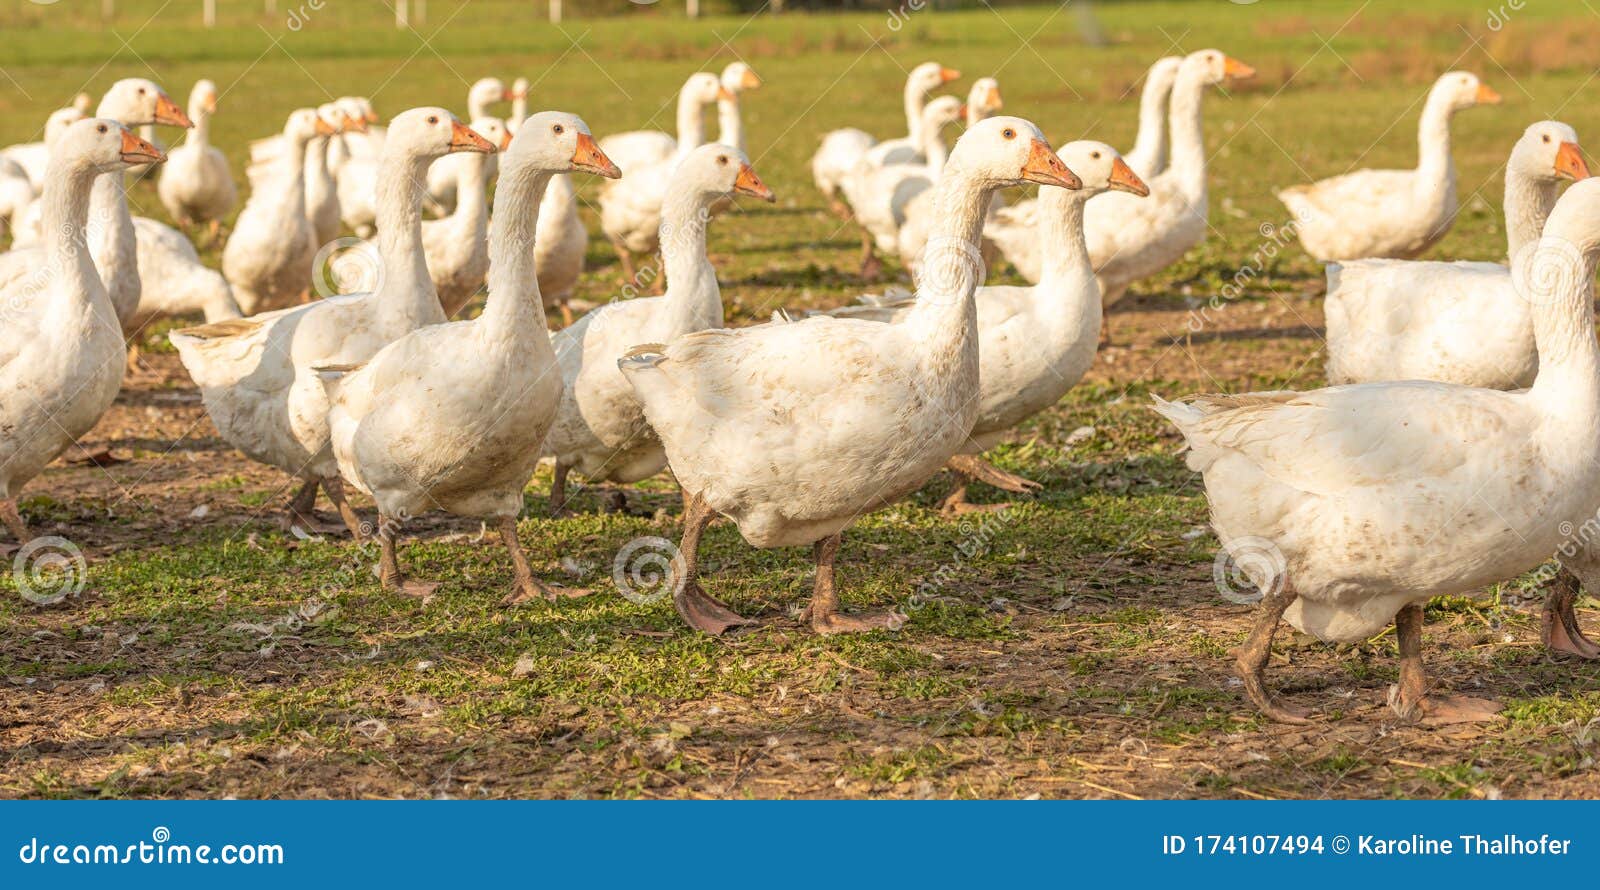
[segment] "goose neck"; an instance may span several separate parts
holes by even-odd
[[[1534,256],[1519,269],[1516,279],[1520,297],[1533,301],[1533,326],[1540,368],[1529,394],[1551,413],[1564,416],[1579,414],[1594,421],[1600,413],[1600,343],[1596,339],[1593,309],[1597,260],[1600,256],[1600,241],[1556,224],[1554,220],[1533,247]]]
[[[679,94],[676,117],[677,135],[677,149],[680,155],[700,146],[705,141],[701,102],[687,85]]]
[[[99,193],[106,177],[120,174],[97,174],[92,168],[55,158],[49,165],[41,198],[41,222],[44,234],[45,274],[65,284],[72,305],[79,308],[93,301],[97,293],[103,296],[105,292],[88,247],[87,228],[92,201],[91,192]]]
[[[744,137],[739,101],[735,93],[732,98],[718,98],[718,142],[738,148],[741,152],[745,150]]]
[[[1151,170],[1164,169],[1167,151],[1167,136],[1166,129],[1167,97],[1171,87],[1171,83],[1163,83],[1161,78],[1148,76],[1141,95],[1138,129],[1135,144],[1130,154],[1146,160]],[[1146,171],[1140,170],[1141,176]]]
[[[1208,85],[1197,76],[1181,77],[1174,86],[1171,97],[1169,115],[1171,154],[1170,168],[1178,173],[1184,186],[1192,192],[1204,190],[1206,163],[1202,112],[1203,98]]]
[[[673,182],[663,202],[660,247],[668,283],[663,302],[668,328],[676,335],[710,327],[722,327],[723,314],[719,285],[707,252],[707,230],[711,216],[710,207],[720,195],[706,190],[695,182],[681,178]]]
[[[469,155],[466,161],[459,165],[457,173],[457,203],[451,217],[459,221],[476,222],[480,236],[487,223],[488,212],[487,199],[487,181],[491,160],[487,155]]]
[[[210,146],[211,114],[206,110],[203,101],[190,101],[189,116],[194,125],[189,132],[188,137],[191,144],[202,147]]]
[[[510,343],[539,352],[549,352],[550,348],[537,278],[535,255],[538,210],[553,172],[524,164],[503,168],[494,199],[489,242],[490,262],[486,305],[479,321],[492,341]]]
[[[1058,188],[1044,188],[1040,196],[1040,222],[1039,233],[1043,262],[1039,286],[1053,288],[1073,282],[1085,274],[1093,275],[1084,229],[1084,205],[1090,196],[1083,190],[1070,190]]]
[[[1419,123],[1418,140],[1419,152],[1417,186],[1437,190],[1437,184],[1454,178],[1451,144],[1450,121],[1455,111],[1448,97],[1442,91],[1430,95],[1425,105]]]
[[[919,144],[922,136],[923,128],[921,117],[926,96],[928,91],[913,81],[908,79],[903,94],[903,108],[907,123],[908,139],[914,144]]]
[[[1512,167],[1507,169],[1504,196],[1504,209],[1508,252],[1507,256],[1514,262],[1524,247],[1539,238],[1558,196],[1559,183],[1554,180],[1529,176]]]
[[[395,151],[386,154],[380,164],[375,199],[375,210],[380,260],[384,272],[378,311],[399,313],[419,324],[435,319],[443,320],[438,298],[427,270],[421,232],[421,208],[425,190],[426,172],[432,158]]]
[[[978,246],[984,220],[984,209],[993,190],[978,177],[964,170],[947,168],[935,187],[934,224],[923,252],[917,297],[906,320],[932,354],[951,354],[970,339],[976,324],[976,312],[973,295],[984,274],[982,257]]]

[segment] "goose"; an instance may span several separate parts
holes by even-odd
[[[1455,70],[1440,77],[1429,92],[1419,123],[1419,165],[1413,170],[1362,170],[1283,190],[1277,197],[1292,212],[1296,234],[1307,252],[1322,262],[1379,257],[1410,259],[1421,254],[1448,233],[1457,212],[1456,176],[1450,150],[1450,119],[1460,110],[1502,101],[1499,94],[1473,74]]]
[[[362,363],[322,363],[317,366],[331,406],[332,449],[344,478],[373,497],[379,507],[380,575],[385,588],[423,595],[434,585],[404,579],[395,550],[395,537],[404,518],[439,508],[458,515],[494,518],[513,565],[517,587],[505,603],[586,593],[553,587],[535,579],[518,539],[516,521],[523,505],[523,492],[538,462],[540,443],[556,411],[562,393],[533,266],[540,194],[554,172],[583,171],[614,178],[620,172],[596,145],[583,121],[570,113],[542,112],[525,120],[504,159],[495,200],[489,298],[483,313],[475,319],[423,327],[394,341]]]
[[[1518,288],[1531,303],[1541,367],[1531,389],[1509,392],[1428,381],[1355,384],[1311,391],[1199,396],[1177,403],[1155,399],[1155,408],[1178,428],[1189,446],[1188,466],[1203,475],[1213,523],[1225,550],[1264,595],[1253,626],[1236,660],[1248,697],[1271,719],[1303,724],[1305,714],[1273,702],[1264,685],[1264,671],[1279,618],[1322,640],[1351,642],[1369,638],[1394,622],[1400,644],[1400,681],[1389,697],[1397,713],[1442,722],[1490,717],[1498,706],[1473,699],[1430,696],[1420,653],[1424,603],[1434,596],[1459,594],[1514,577],[1541,565],[1600,505],[1600,356],[1593,311],[1595,270],[1600,256],[1600,179],[1578,181],[1558,200]],[[1546,608],[1563,609],[1561,628],[1576,630],[1569,602],[1555,598]],[[1599,561],[1585,550],[1573,570],[1589,578]]]
[[[495,170],[497,156],[475,152],[462,154],[475,163],[454,165],[462,179],[457,188],[458,201],[453,212],[443,219],[422,222],[422,241],[428,271],[446,317],[454,317],[483,287],[490,260],[487,242],[488,210],[487,185]],[[383,266],[377,245],[369,239],[334,257],[332,264],[333,277],[342,292],[367,292],[375,289]],[[502,120],[495,118],[481,118],[471,121],[470,128],[503,152],[509,147],[511,136]]]
[[[457,185],[463,174],[456,168],[461,164],[469,162],[470,154],[443,157],[429,169],[427,175],[428,190],[435,212],[441,216],[447,215],[455,209]],[[468,90],[468,120],[473,121],[495,117],[492,113],[491,106],[512,98],[501,79],[493,77],[480,78]],[[477,169],[482,169],[482,163],[472,163]]]
[[[35,144],[41,146],[40,152],[33,160],[39,164],[37,171],[32,171],[21,162],[4,159],[11,172],[8,196],[13,205],[10,218],[13,249],[36,245],[41,242],[42,208],[37,201],[45,167],[49,158],[48,149],[70,125],[88,116],[75,106],[55,111],[47,118],[43,142]],[[17,206],[23,200],[24,194],[16,180],[18,170],[29,184],[28,201]],[[31,149],[35,142],[25,146]]]
[[[8,223],[13,233],[13,244],[16,244],[16,236],[23,228],[23,218],[38,196],[31,179],[23,168],[14,162],[0,158],[0,222]]]
[[[1213,48],[1190,53],[1182,63],[1171,94],[1170,121],[1172,156],[1167,170],[1148,180],[1149,196],[1144,198],[1114,193],[1101,197],[1085,213],[1085,232],[1106,307],[1120,300],[1132,283],[1163,271],[1206,238],[1208,198],[1206,179],[1206,156],[1202,126],[1202,102],[1206,87],[1255,76],[1255,69]],[[1036,201],[1023,201],[998,211],[984,232],[1027,281],[1038,282],[1044,261],[1036,233],[1038,210]]]
[[[573,319],[570,300],[585,267],[588,233],[578,213],[579,199],[568,174],[556,174],[551,177],[540,204],[535,247],[535,262],[540,292],[546,308],[559,310],[564,325],[570,325]],[[516,78],[512,90],[512,117],[507,120],[507,127],[512,134],[526,117],[530,84],[526,78]]]
[[[216,111],[219,93],[213,81],[202,79],[192,89],[188,105],[188,115],[194,125],[183,142],[169,153],[158,184],[158,196],[170,215],[184,230],[197,223],[208,223],[213,241],[217,237],[222,219],[232,210],[237,201],[237,193],[226,158],[221,151],[210,144],[211,117]]]
[[[1139,121],[1134,147],[1122,156],[1129,167],[1143,179],[1153,178],[1165,170],[1169,162],[1170,143],[1167,128],[1167,121],[1170,96],[1183,60],[1182,56],[1168,56],[1157,60],[1147,72],[1139,106]]]
[[[906,202],[901,215],[905,217],[896,234],[897,250],[903,265],[914,277],[920,266],[920,258],[933,224],[934,191],[926,188]],[[970,127],[999,111],[1003,106],[998,80],[990,76],[976,80],[964,105],[966,126]],[[997,252],[991,242],[984,239],[982,252],[986,265],[993,262]],[[991,198],[990,215],[1003,206],[1003,196],[997,192]]]
[[[145,217],[135,217],[133,221],[136,238],[138,271],[142,282],[140,299],[135,311],[124,323],[124,330],[130,341],[130,367],[137,373],[147,373],[138,364],[138,335],[151,323],[159,319],[200,314],[208,324],[238,318],[243,314],[234,297],[230,285],[220,272],[204,265],[192,241],[176,229]]]
[[[54,111],[46,118],[43,140],[9,146],[0,151],[0,157],[19,165],[37,191],[42,189],[43,179],[49,160],[53,133],[58,134],[74,123],[87,117],[88,112],[74,105]]]
[[[1327,373],[1330,384],[1422,379],[1499,389],[1523,388],[1532,385],[1539,367],[1530,305],[1516,294],[1511,268],[1494,262],[1437,262],[1373,259],[1327,265]],[[1544,121],[1529,126],[1515,145],[1506,166],[1504,205],[1508,251],[1513,268],[1529,260],[1526,250],[1536,242],[1556,199],[1561,179],[1581,180],[1590,175],[1573,129],[1564,123]]]
[[[55,143],[43,179],[43,247],[37,264],[29,275],[0,289],[0,300],[7,308],[7,336],[0,348],[0,388],[10,395],[0,406],[0,515],[20,545],[32,539],[15,503],[21,488],[95,425],[119,393],[124,369],[122,331],[106,288],[91,257],[86,229],[94,190],[107,174],[119,178],[129,166],[159,161],[162,153],[112,119],[86,119],[70,125]]]
[[[1076,189],[1079,183],[1032,123],[1015,117],[993,117],[968,130],[956,144],[939,184],[941,227],[929,244],[938,244],[951,274],[925,277],[918,304],[899,325],[819,316],[792,323],[695,332],[666,343],[634,346],[619,361],[685,492],[683,571],[675,574],[674,603],[688,624],[712,635],[749,622],[703,591],[697,581],[699,538],[715,513],[733,519],[747,544],[761,548],[813,544],[817,573],[808,622],[820,634],[899,628],[905,619],[895,614],[849,615],[840,613],[832,573],[843,530],[861,515],[912,493],[963,446],[979,412],[978,347],[973,300],[980,270],[963,260],[975,252],[990,192],[1027,181]]]
[[[739,97],[745,91],[759,88],[762,83],[759,77],[749,65],[742,61],[735,61],[725,67],[719,78],[723,91],[717,100],[718,116],[718,143],[736,148],[743,153],[746,149]]]
[[[514,80],[509,97],[511,104],[511,114],[506,120],[507,128],[514,134],[517,128],[528,115],[528,101],[531,85],[527,78],[519,77]]]
[[[358,97],[347,97],[336,100],[349,116],[360,119],[367,124],[365,129],[341,134],[330,155],[330,169],[335,172],[336,192],[342,222],[363,238],[369,238],[375,230],[376,218],[375,198],[378,174],[387,128],[374,125],[377,117],[366,100]]]
[[[602,187],[599,197],[602,230],[617,252],[626,281],[634,282],[639,280],[632,255],[654,253],[658,248],[661,202],[677,162],[704,142],[702,112],[703,107],[730,94],[715,74],[700,72],[690,77],[680,92],[678,107],[678,137],[664,156],[659,150],[669,147],[654,136],[666,136],[644,130],[609,136],[601,147],[623,172],[623,177]]]
[[[123,174],[104,175],[95,188],[88,237],[92,256],[125,331],[137,330],[130,324],[140,305],[141,283],[138,266],[137,233],[128,207]],[[188,128],[192,124],[183,111],[153,82],[139,77],[117,81],[103,96],[96,111],[96,117],[113,120],[130,127],[151,123]],[[36,245],[0,254],[0,286],[33,273],[43,261],[43,245]]]
[[[870,156],[879,143],[869,134],[857,128],[843,128],[827,132],[810,162],[814,182],[828,200],[834,213],[843,217],[848,217],[848,205],[842,200],[844,183],[854,172],[859,164]],[[887,161],[887,155],[900,149],[893,162],[904,163],[913,160],[921,144],[922,109],[929,93],[943,85],[959,78],[960,72],[933,62],[925,62],[915,67],[908,75],[903,97],[907,136],[901,139],[886,140],[877,160],[868,162],[878,166]]]
[[[307,144],[304,161],[305,212],[313,234],[314,243],[321,246],[339,237],[341,222],[336,183],[330,167],[328,153],[332,144],[344,130],[365,126],[364,121],[358,123],[336,103],[325,103],[317,107],[317,114],[332,132],[326,135],[317,135]]]
[[[549,505],[553,516],[565,507],[565,479],[574,466],[591,482],[631,483],[664,470],[667,460],[660,444],[649,432],[639,401],[614,360],[631,346],[643,342],[669,342],[690,332],[723,327],[724,316],[716,272],[706,253],[706,231],[713,205],[738,193],[773,202],[773,192],[763,184],[742,150],[713,142],[695,149],[676,167],[663,202],[661,247],[668,283],[662,296],[615,301],[595,309],[551,337],[564,387],[559,411],[544,443],[544,452],[556,460]]]
[[[430,162],[450,151],[494,151],[494,147],[441,108],[424,108],[408,111],[394,118],[385,141],[379,208],[383,221],[378,241],[384,272],[374,292],[333,297],[259,316],[175,331],[169,336],[186,368],[200,389],[207,411],[223,437],[250,458],[278,468],[302,480],[302,486],[289,504],[288,527],[323,530],[313,511],[320,484],[355,537],[359,537],[359,524],[344,498],[335,461],[329,447],[328,400],[311,366],[319,362],[360,362],[410,331],[446,320],[425,266],[420,227],[425,170]],[[304,146],[317,125],[325,126],[310,108],[294,112],[286,131],[292,145]],[[292,153],[282,157],[285,177],[298,179],[303,168]],[[296,181],[290,191],[290,203],[301,203],[303,192]],[[304,226],[304,215],[296,206],[286,216]]]
[[[315,233],[305,211],[305,159],[310,141],[319,136],[330,136],[336,131],[315,109],[305,108],[289,114],[282,133],[290,150],[275,161],[277,171],[262,175],[238,217],[222,254],[222,267],[225,276],[233,287],[238,304],[247,316],[277,310],[306,299],[312,282],[314,258],[318,251]]]
[[[897,251],[900,226],[905,222],[907,206],[914,198],[930,189],[938,178],[946,159],[947,150],[941,135],[942,128],[963,118],[965,112],[959,99],[944,95],[931,101],[922,108],[922,120],[919,126],[921,162],[878,166],[864,160],[844,182],[843,191],[862,233],[862,251],[860,273],[864,279],[874,280],[881,274],[882,264],[876,254],[877,250]]]
[[[1100,295],[1084,235],[1085,204],[1093,197],[1113,190],[1143,197],[1149,190],[1113,147],[1088,140],[1069,143],[1058,150],[1058,155],[1083,183],[1079,190],[1043,189],[1040,196],[1040,223],[1037,234],[1047,258],[1040,281],[1031,287],[987,286],[976,290],[980,389],[978,417],[967,441],[948,462],[957,484],[939,508],[948,514],[1003,508],[1005,504],[977,507],[966,502],[967,485],[976,478],[1017,494],[1039,487],[1035,483],[987,464],[978,455],[1000,443],[1010,429],[1055,404],[1087,373],[1096,352],[1101,324]],[[834,315],[890,322],[904,321],[915,309],[915,300],[901,300],[835,310]]]

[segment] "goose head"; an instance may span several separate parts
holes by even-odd
[[[1502,100],[1499,93],[1481,81],[1477,75],[1463,71],[1452,71],[1441,76],[1430,91],[1430,100],[1437,96],[1452,110],[1460,110],[1479,105],[1499,104]]]
[[[720,198],[736,195],[752,196],[770,203],[776,200],[771,189],[764,184],[751,165],[745,153],[732,146],[712,143],[697,148],[682,160],[674,174],[675,178],[692,183],[696,186],[709,204]]]
[[[492,143],[462,123],[446,109],[435,107],[423,107],[408,110],[395,116],[389,125],[385,150],[400,151],[411,157],[434,159],[450,153],[466,151],[493,154],[497,149]]]
[[[730,93],[735,94],[748,90],[759,88],[763,83],[749,65],[742,61],[735,61],[725,67],[720,77],[720,85]]]
[[[989,187],[1002,188],[1029,182],[1075,189],[1083,187],[1081,181],[1054,152],[1040,131],[1032,122],[1017,117],[997,116],[977,123],[966,131],[957,142],[946,165],[947,172],[956,171]]]
[[[514,80],[510,92],[506,98],[513,101],[527,98],[532,85],[526,77],[519,77]]]
[[[108,173],[135,166],[166,161],[164,153],[115,120],[100,118],[82,119],[71,125],[63,132],[52,150],[52,157],[68,164],[85,166],[97,173]]]
[[[1147,74],[1147,83],[1153,84],[1161,88],[1163,92],[1170,90],[1172,84],[1175,80],[1185,58],[1181,56],[1168,56],[1158,60],[1152,65]]]
[[[362,100],[352,97],[341,97],[334,102],[341,115],[342,123],[340,129],[344,132],[366,132],[369,125],[368,115],[369,107],[364,105]]]
[[[53,146],[56,140],[73,124],[86,118],[86,114],[74,106],[61,109],[51,113],[47,120],[44,132],[44,141],[47,146]]]
[[[314,108],[302,108],[291,112],[284,125],[283,134],[288,142],[302,148],[318,135],[331,135],[335,130]]]
[[[1003,104],[998,81],[992,77],[985,77],[975,81],[968,95],[966,104],[969,117],[973,120],[982,120],[1000,110]]]
[[[1082,182],[1081,193],[1085,198],[1107,191],[1123,191],[1142,197],[1149,194],[1149,188],[1124,161],[1120,153],[1107,144],[1091,140],[1069,142],[1057,151],[1058,156]]]
[[[215,83],[208,79],[202,79],[197,81],[191,91],[189,102],[190,114],[191,118],[197,113],[213,114],[216,112],[219,94]]]
[[[82,113],[86,118],[90,113],[94,105],[92,96],[86,92],[80,92],[75,95],[72,106]]]
[[[680,100],[686,99],[700,105],[709,105],[719,100],[735,98],[734,93],[725,88],[717,75],[707,72],[697,72],[689,77],[680,91]]]
[[[1206,85],[1216,85],[1230,81],[1248,79],[1254,77],[1256,73],[1254,68],[1215,49],[1205,49],[1189,54],[1182,62],[1179,69],[1180,77],[1186,73]]]
[[[116,82],[101,99],[97,116],[116,120],[128,126],[159,124],[186,128],[194,126],[186,113],[154,82],[141,78],[128,78]]]
[[[504,162],[508,171],[511,167],[556,172],[582,171],[613,179],[620,178],[621,172],[599,147],[582,119],[571,113],[548,111],[533,115],[525,120],[512,141]]]
[[[1555,121],[1541,121],[1529,126],[1512,151],[1508,164],[1509,169],[1536,181],[1553,181],[1560,179],[1583,180],[1589,176],[1589,170],[1581,152],[1575,130],[1567,124]]]
[[[958,70],[947,68],[935,62],[925,62],[915,67],[908,76],[908,89],[925,94],[949,82],[956,80],[961,76]]]
[[[471,120],[470,129],[479,135],[492,145],[497,153],[503,153],[509,148],[513,135],[505,120],[496,117],[484,116]],[[493,155],[472,158],[478,160],[482,168],[480,174],[486,176],[492,175],[497,168],[498,158]]]
[[[928,102],[923,108],[922,121],[925,133],[936,133],[946,125],[962,119],[967,109],[958,98],[951,96],[940,96]]]
[[[335,100],[347,107],[359,110],[362,118],[369,124],[377,123],[380,119],[373,109],[368,97],[352,96],[345,96]]]
[[[318,118],[328,126],[333,134],[343,132],[346,125],[346,118],[345,111],[335,102],[328,102],[318,106],[316,110]]]
[[[481,109],[487,106],[504,101],[508,98],[503,81],[495,77],[487,77],[478,80],[469,88],[468,99],[469,107],[473,109]]]

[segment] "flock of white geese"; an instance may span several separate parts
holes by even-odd
[[[405,519],[434,509],[496,522],[517,579],[510,601],[580,594],[536,578],[516,537],[524,490],[541,459],[554,460],[553,511],[562,509],[571,470],[592,482],[631,483],[669,470],[683,489],[682,561],[673,579],[673,602],[689,625],[713,635],[752,622],[702,589],[697,544],[714,517],[729,518],[752,547],[813,546],[816,584],[805,619],[819,634],[900,628],[903,615],[842,612],[833,575],[842,532],[859,516],[905,497],[947,467],[958,480],[943,509],[961,513],[973,478],[1020,494],[1038,486],[979,457],[1081,380],[1100,344],[1104,308],[1205,239],[1208,200],[1202,102],[1211,87],[1255,72],[1214,49],[1152,65],[1142,94],[1137,142],[1127,154],[1094,140],[1051,147],[1035,123],[1002,115],[999,83],[978,79],[965,100],[931,94],[961,74],[934,62],[914,68],[905,87],[905,135],[882,139],[856,128],[826,133],[812,161],[813,178],[836,212],[860,224],[866,275],[891,251],[915,274],[917,288],[825,312],[728,329],[705,229],[738,196],[775,200],[744,153],[739,97],[761,83],[746,64],[689,77],[678,98],[675,134],[641,130],[597,140],[575,114],[527,111],[527,82],[473,84],[467,124],[440,107],[408,109],[381,125],[369,101],[353,96],[291,113],[280,133],[250,145],[249,197],[230,227],[219,272],[203,266],[186,232],[218,228],[239,199],[225,156],[209,142],[219,92],[208,80],[195,85],[186,112],[148,79],[119,80],[90,114],[87,98],[48,117],[42,142],[0,150],[0,205],[14,244],[0,259],[6,336],[0,350],[0,517],[20,541],[30,536],[15,502],[20,488],[95,426],[137,364],[126,339],[154,317],[203,314],[206,323],[170,333],[219,433],[247,456],[300,480],[286,523],[330,532],[313,508],[323,492],[355,538],[376,529],[383,587],[420,595],[431,585],[405,576],[394,544]],[[1513,578],[1563,554],[1542,622],[1548,647],[1588,659],[1600,657],[1573,614],[1580,582],[1600,581],[1600,559],[1569,538],[1600,509],[1600,362],[1591,304],[1600,238],[1600,196],[1568,125],[1535,122],[1512,145],[1504,182],[1508,264],[1415,260],[1449,229],[1458,208],[1449,132],[1453,114],[1499,97],[1471,73],[1449,72],[1431,88],[1422,114],[1415,170],[1365,170],[1281,192],[1306,251],[1327,264],[1328,389],[1155,400],[1186,440],[1224,549],[1272,556],[1242,563],[1264,598],[1236,664],[1250,699],[1277,721],[1308,719],[1267,692],[1263,673],[1280,619],[1324,640],[1357,641],[1396,625],[1402,667],[1389,702],[1403,717],[1445,722],[1492,717],[1493,703],[1430,692],[1420,653],[1423,602]],[[572,320],[569,307],[587,244],[571,177],[602,176],[600,225],[633,280],[639,256],[660,252],[665,287],[656,295],[606,303]],[[128,171],[151,176],[178,229],[129,214]],[[331,265],[349,292],[325,296],[318,254],[348,229],[363,239]],[[983,269],[1002,254],[1032,285],[986,286]],[[379,521],[365,528],[344,494],[350,485],[375,501]],[[154,126],[188,129],[170,153],[157,146]],[[1006,202],[1003,189],[1038,183],[1038,199]],[[718,106],[718,142],[707,141],[703,113]],[[481,311],[455,318],[486,289]],[[552,333],[547,309],[569,322]]]

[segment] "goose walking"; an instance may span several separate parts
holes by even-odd
[[[222,220],[233,208],[237,201],[237,193],[226,158],[210,141],[211,119],[217,110],[218,90],[211,80],[199,80],[190,92],[188,116],[195,124],[181,144],[169,152],[158,183],[158,194],[169,215],[185,230],[197,223],[208,224],[213,241],[217,237]]]

